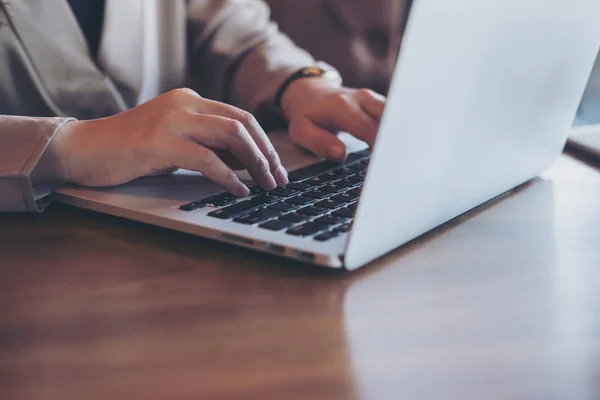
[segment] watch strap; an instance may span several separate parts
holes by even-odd
[[[300,79],[315,77],[321,77],[337,83],[341,85],[342,83],[342,78],[338,71],[324,63],[317,63],[317,65],[300,69],[288,77],[282,84],[276,94],[274,104],[276,108],[281,109],[283,96],[290,85],[294,82]]]

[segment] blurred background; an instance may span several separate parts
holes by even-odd
[[[598,124],[600,123],[600,54],[597,59],[585,93],[576,118],[575,125]]]
[[[272,9],[273,19],[279,24],[280,28],[298,44],[309,51],[318,59],[325,61],[339,69],[343,76],[346,84],[353,87],[367,87],[383,94],[387,92],[400,43],[410,1],[390,0],[368,0],[368,8],[366,0],[266,0]],[[576,125],[600,123],[600,58],[599,56],[575,120]]]
[[[273,19],[279,24],[281,30],[289,36],[301,47],[308,50],[316,58],[335,66],[342,74],[345,84],[352,87],[367,87],[383,94],[387,93],[400,42],[404,24],[406,2],[398,0],[368,0],[368,7],[366,0],[266,0],[271,7]]]

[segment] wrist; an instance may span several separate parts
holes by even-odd
[[[55,133],[41,157],[38,163],[32,172],[31,179],[33,184],[48,183],[65,183],[70,181],[69,166],[70,153],[68,149],[74,133],[84,122],[76,120],[71,120],[62,125]]]
[[[311,96],[317,95],[325,89],[330,88],[339,88],[342,84],[342,77],[336,69],[323,62],[317,62],[314,66],[301,69],[292,74],[283,83],[275,98],[275,104],[280,110],[285,118],[289,121],[295,109],[311,99]]]
[[[325,91],[339,89],[341,86],[341,82],[322,77],[316,76],[314,77],[308,77],[296,80],[289,85],[283,93],[281,99],[281,110],[285,118],[289,121],[296,110],[301,109],[304,104],[313,101],[317,96]]]
[[[68,181],[67,176],[64,157],[61,153],[60,149],[64,134],[68,130],[79,121],[72,120],[65,123],[55,132],[30,175],[30,179],[33,185],[52,183],[64,183]]]

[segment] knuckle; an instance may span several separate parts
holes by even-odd
[[[350,106],[350,105],[352,101],[350,97],[347,94],[343,93],[338,93],[334,95],[334,101],[340,106],[345,108],[346,107]]]
[[[385,96],[382,95],[370,89],[369,89],[363,88],[365,89],[359,89],[358,92],[358,97],[361,102],[369,102],[373,104],[380,103],[385,103],[386,99]]]
[[[216,163],[218,156],[212,151],[208,149],[204,148],[200,148],[198,151],[199,158],[199,162],[204,168],[212,166]]]
[[[257,170],[262,173],[265,174],[270,170],[270,166],[268,162],[264,157],[260,155],[256,155],[254,162]]]
[[[226,169],[224,176],[224,182],[230,185],[232,185],[238,182],[239,178],[238,176],[232,169],[228,168]]]
[[[267,151],[266,149],[268,159],[273,161],[272,162],[275,164],[280,164],[280,160],[279,156],[277,152],[273,146],[268,146]]]
[[[167,93],[167,96],[175,100],[177,100],[189,96],[189,92],[186,89],[182,88],[177,88],[172,90]]]
[[[370,89],[364,88],[358,90],[358,95],[362,98],[372,98],[376,97],[374,92]]]
[[[254,116],[250,113],[244,110],[242,110],[238,109],[237,111],[236,109],[236,119],[246,126],[252,126],[256,123]]]
[[[246,136],[246,129],[243,123],[237,120],[230,120],[228,121],[227,122],[227,130],[231,136],[235,137],[236,138],[242,138]]]
[[[190,98],[192,96],[199,96],[196,92],[191,89],[187,88],[177,88],[168,92],[166,95],[168,99],[177,103],[178,103]]]

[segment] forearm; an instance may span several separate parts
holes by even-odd
[[[315,61],[307,52],[297,47],[284,35],[275,31],[265,42],[255,48],[244,58],[237,71],[234,79],[235,99],[242,107],[255,112],[262,105],[266,103],[271,104],[274,100],[277,92],[286,79],[301,68],[314,65]]]
[[[190,86],[204,96],[236,105],[254,113],[264,104],[272,102],[278,89],[288,76],[301,68],[314,65],[314,59],[306,52],[296,46],[286,36],[279,32],[276,25],[270,21],[269,9],[265,2],[259,0],[215,1],[188,1],[188,14],[190,45]]]

